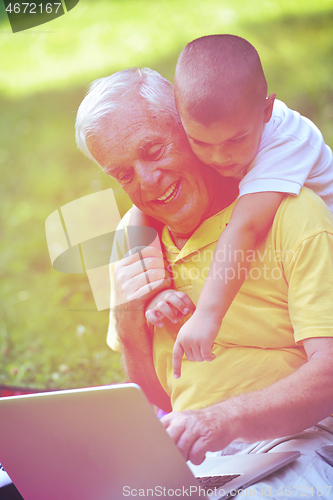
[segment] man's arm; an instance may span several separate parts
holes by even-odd
[[[117,305],[115,309],[115,318],[117,331],[121,345],[122,356],[126,372],[130,381],[137,383],[144,391],[150,401],[166,411],[171,411],[170,398],[163,389],[157,377],[153,363],[151,335],[146,322],[144,313],[146,302],[159,291],[170,286],[170,279],[165,278],[163,259],[160,252],[152,247],[148,247],[141,251],[143,259],[136,253],[121,260],[114,270],[115,288]]]
[[[313,425],[333,413],[333,338],[319,338],[304,339],[303,344],[309,361],[291,375],[259,391],[246,394],[233,398],[205,409],[172,413],[161,419],[164,425],[186,460],[190,459],[193,463],[198,464],[202,462],[207,451],[217,451],[223,449],[234,439],[240,439],[250,442],[287,436],[297,433]]]
[[[142,388],[150,402],[167,412],[172,410],[169,396],[166,394],[157,377],[153,363],[151,336],[146,323],[140,325],[139,323],[135,324],[134,318],[123,321],[120,319],[122,314],[119,310],[116,314],[116,318],[122,349],[122,359],[126,373],[130,381],[138,384]],[[135,316],[142,316],[141,312],[137,311]]]

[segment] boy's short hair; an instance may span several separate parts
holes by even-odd
[[[235,105],[240,104],[240,98],[254,103],[265,99],[267,94],[267,84],[259,56],[255,48],[246,40],[238,36],[226,34],[216,34],[202,37],[194,40],[185,47],[178,60],[175,75],[175,95],[177,107],[182,116],[182,113],[194,120],[207,126],[219,120],[224,116],[231,113]]]

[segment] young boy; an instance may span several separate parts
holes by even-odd
[[[331,149],[324,143],[321,133],[309,120],[290,110],[272,94],[267,97],[267,85],[258,53],[250,43],[239,37],[231,35],[212,35],[197,39],[186,46],[178,60],[175,76],[175,95],[177,107],[192,150],[201,161],[216,170],[222,176],[232,176],[240,179],[240,193],[229,224],[223,231],[217,243],[209,274],[193,315],[180,329],[174,346],[173,357],[174,374],[177,379],[180,375],[181,361],[184,352],[190,361],[213,360],[212,346],[228,309],[245,279],[244,273],[239,272],[240,268],[249,270],[251,262],[246,257],[267,233],[271,226],[276,212],[285,194],[298,195],[303,184],[311,188],[321,196],[333,212],[333,163]],[[161,292],[148,307],[146,315],[149,322],[161,327],[163,315],[176,321],[175,310],[183,311],[185,305],[171,294],[164,300],[165,292]],[[136,208],[132,216],[131,224],[150,225]],[[225,250],[224,255],[231,256],[227,262],[219,262],[218,253]]]

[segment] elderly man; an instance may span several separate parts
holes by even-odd
[[[137,253],[125,258],[115,268],[114,281],[118,303],[126,305],[116,307],[111,322],[108,342],[114,348],[121,348],[128,378],[142,386],[150,400],[162,408],[175,410],[163,419],[163,423],[186,459],[199,464],[207,451],[223,450],[225,454],[287,449],[302,449],[303,457],[282,472],[266,483],[276,490],[270,497],[282,498],[284,489],[279,493],[278,486],[290,487],[294,498],[310,494],[313,487],[329,488],[330,466],[314,452],[323,445],[333,443],[333,424],[330,415],[333,411],[333,231],[331,215],[321,200],[306,188],[296,197],[287,197],[280,206],[269,234],[258,246],[252,260],[250,273],[227,314],[213,348],[216,358],[213,362],[193,363],[184,358],[181,379],[174,379],[172,371],[172,347],[180,326],[167,320],[161,329],[149,330],[144,314],[147,301],[158,291],[171,286],[155,247],[143,249],[145,273]],[[223,179],[196,159],[189,148],[174,105],[172,85],[153,71],[133,69],[123,71],[95,83],[81,105],[77,117],[77,141],[82,150],[118,181],[137,207],[163,223],[162,244],[171,267],[176,296],[186,304],[185,292],[195,304],[205,280],[216,241],[230,219],[238,188],[233,179]],[[312,467],[305,473],[310,459]],[[151,284],[159,285],[153,291]]]

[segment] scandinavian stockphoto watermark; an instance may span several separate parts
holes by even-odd
[[[145,247],[154,246],[159,253],[160,269],[164,269],[164,257],[156,229],[145,227],[127,227],[126,230],[119,227],[121,220],[113,189],[106,189],[75,200],[54,211],[47,219],[45,223],[46,236],[50,258],[53,268],[61,273],[86,273],[89,281],[95,302],[98,310],[109,309],[111,300],[110,263],[115,264],[127,255],[129,248],[137,253],[150,290],[159,286],[164,279],[149,279],[150,274],[146,269],[142,252]],[[216,252],[212,263],[214,249],[206,247],[199,251],[191,249],[187,255],[185,246],[182,251],[184,255],[177,265],[168,265],[167,269],[175,282],[188,283],[199,280],[202,284],[207,278],[210,270],[209,278],[221,280],[227,283],[233,279],[264,280],[284,280],[284,269],[296,256],[293,250],[280,251],[269,246],[263,250],[257,249],[240,253],[227,247]],[[125,302],[115,302],[111,303],[119,306]],[[244,263],[251,263],[249,271]]]
[[[178,279],[188,281],[212,279],[217,279],[222,281],[226,284],[235,279],[246,279],[257,281],[261,279],[266,280],[282,280],[285,272],[285,267],[289,265],[296,256],[295,250],[291,249],[284,250],[273,248],[270,244],[262,250],[259,248],[245,252],[241,250],[233,250],[229,244],[215,252],[212,248],[205,248],[201,250],[192,251],[188,256],[184,256],[181,260],[184,265],[175,267],[168,266],[167,269],[173,276],[174,280]],[[250,263],[250,269],[244,264]]]
[[[38,0],[34,2],[2,0],[4,1],[5,8],[13,33],[18,32],[32,28],[48,22],[63,15],[76,6],[79,2],[79,0]]]

